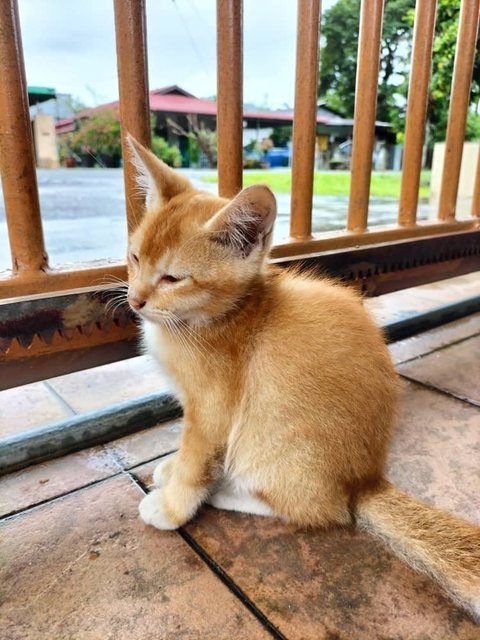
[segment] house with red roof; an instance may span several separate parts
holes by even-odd
[[[216,127],[217,105],[215,101],[196,97],[178,86],[174,85],[150,91],[150,109],[155,121],[154,128],[155,134],[161,136],[171,144],[175,144],[180,148],[184,166],[190,165],[188,140],[172,131],[169,120],[176,123],[185,130],[189,130],[188,116],[195,116],[202,127],[214,131]],[[243,141],[244,147],[253,140],[259,142],[270,135],[273,128],[281,126],[291,126],[293,122],[293,110],[262,110],[246,106],[243,115]],[[317,136],[320,153],[326,151],[329,156],[334,146],[351,138],[353,130],[353,119],[347,119],[328,107],[320,105],[317,112]],[[120,104],[116,101],[80,111],[73,116],[57,120],[56,131],[58,136],[74,131],[80,121],[106,109],[118,111]],[[393,143],[390,125],[383,122],[376,122],[377,138]]]

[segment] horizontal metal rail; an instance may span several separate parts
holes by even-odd
[[[108,300],[113,300],[119,292],[111,291],[83,291],[49,298],[40,296],[0,305],[0,367],[3,374],[0,379],[0,389],[36,381],[40,370],[43,377],[50,377],[133,356],[138,354],[137,327],[127,308],[121,307],[112,314],[108,309]],[[480,247],[478,231],[465,231],[455,234],[377,243],[373,245],[347,247],[341,250],[312,252],[311,247],[304,254],[272,258],[272,263],[281,266],[297,265],[301,269],[318,269],[320,274],[328,274],[353,284],[367,295],[373,296],[438,280],[440,273],[443,278],[452,277],[480,269]]]

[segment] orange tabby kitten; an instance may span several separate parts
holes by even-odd
[[[179,452],[158,465],[153,476],[157,488],[139,504],[142,520],[161,529],[175,529],[190,520],[205,501],[219,508],[280,517],[299,526],[356,525],[385,540],[402,559],[436,579],[458,603],[480,618],[480,529],[426,505],[400,492],[384,478],[384,468],[400,387],[382,336],[353,291],[325,280],[280,271],[266,263],[277,206],[270,189],[260,185],[247,188],[230,201],[194,189],[186,178],[174,172],[131,138],[131,145],[147,196],[146,214],[130,239],[128,259],[130,305],[143,319],[144,344],[170,374],[183,406],[185,425]]]

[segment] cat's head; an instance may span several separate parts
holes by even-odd
[[[128,300],[133,309],[148,320],[160,323],[173,316],[193,324],[203,324],[226,313],[235,307],[261,272],[270,246],[273,225],[276,214],[276,201],[269,187],[256,185],[245,189],[230,201],[195,189],[186,177],[173,170],[133,139],[129,139],[140,183],[146,193],[146,209],[143,217],[129,239],[128,258],[129,291]]]

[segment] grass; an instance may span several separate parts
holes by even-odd
[[[314,195],[349,196],[350,173],[344,172],[329,171],[322,172],[316,171],[314,177]],[[265,170],[263,171],[250,171],[244,172],[243,181],[244,186],[260,183],[268,185],[276,193],[289,193],[291,189],[291,173],[286,171]],[[401,174],[396,172],[373,172],[371,182],[371,195],[379,197],[391,197],[398,198],[400,194],[401,180]],[[429,186],[431,171],[422,171],[419,197],[429,197],[430,190]],[[211,182],[217,182],[217,176],[203,176],[202,181]]]

